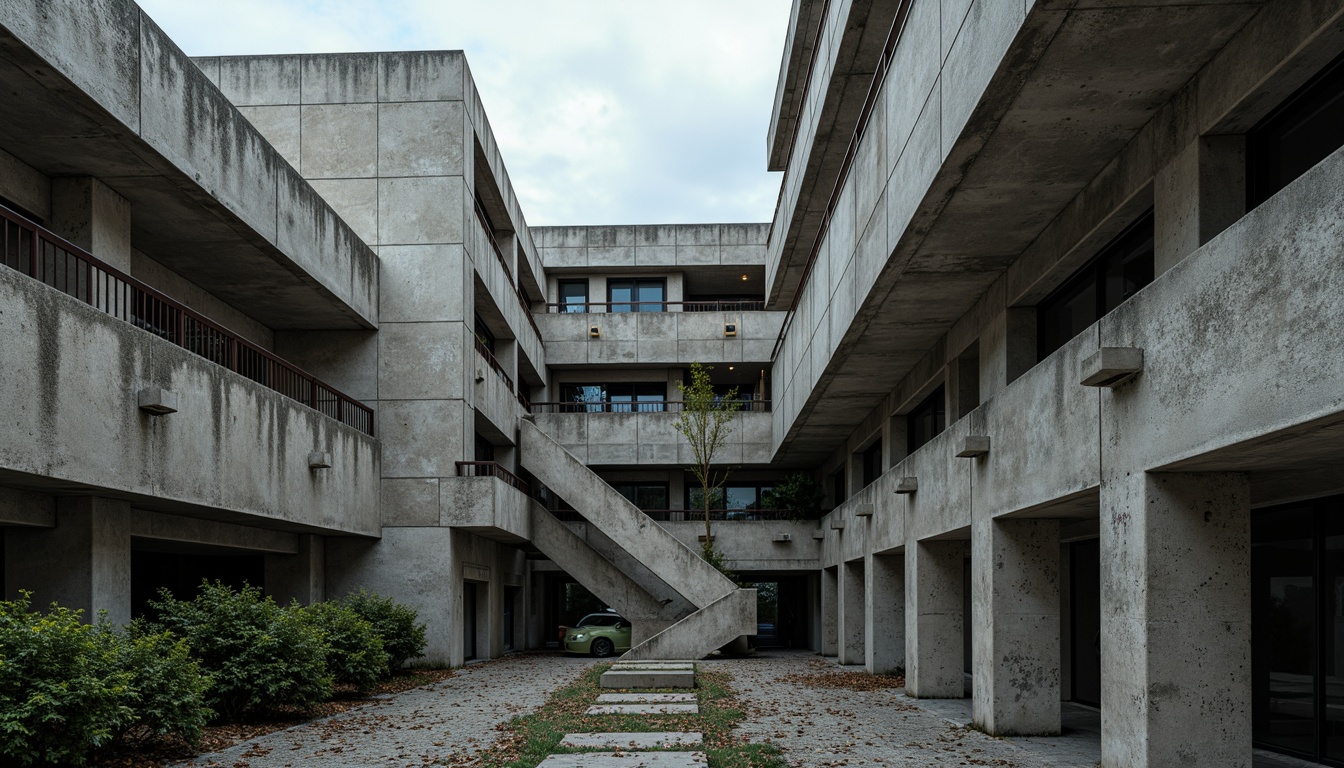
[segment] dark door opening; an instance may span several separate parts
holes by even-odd
[[[134,542],[131,557],[131,608],[133,617],[143,616],[150,611],[149,600],[157,599],[162,588],[178,599],[189,600],[196,596],[203,580],[218,581],[235,589],[248,585],[264,589],[264,556],[259,554],[213,553],[199,551],[175,552],[161,551],[165,546],[150,542],[143,545]]]
[[[463,656],[464,660],[471,660],[477,658],[476,638],[477,634],[477,585],[472,582],[464,582],[463,589],[463,645],[464,651]]]
[[[506,587],[504,595],[503,620],[503,650],[510,651],[515,650],[514,624],[515,602],[520,590],[516,587]]]
[[[1101,666],[1100,661],[1100,557],[1099,538],[1070,544],[1070,574],[1071,582],[1069,590],[1072,700],[1095,707],[1100,707]]]

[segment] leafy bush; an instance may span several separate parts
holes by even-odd
[[[348,595],[341,602],[352,609],[371,624],[382,639],[384,649],[388,655],[388,665],[391,670],[398,669],[411,659],[421,656],[426,645],[426,625],[417,623],[418,615],[414,609],[397,603],[391,599],[362,589],[358,592]]]
[[[800,520],[818,518],[824,498],[822,490],[812,477],[804,472],[794,472],[768,490],[764,492],[762,501],[764,507],[770,509],[787,510],[791,519]]]
[[[219,582],[203,582],[200,592],[191,602],[174,599],[165,589],[151,605],[158,613],[156,628],[167,630],[186,640],[192,655],[213,681],[206,702],[222,719],[233,721],[275,707],[308,708],[330,698],[333,684],[325,669],[323,636],[254,587],[246,586],[239,592]]]
[[[117,667],[117,634],[97,631],[81,620],[81,612],[53,605],[46,615],[29,610],[29,596],[27,592],[18,600],[0,602],[0,754],[6,764],[29,765],[37,764],[84,765],[92,749],[109,744],[134,721],[132,675]]]
[[[321,635],[325,645],[325,662],[327,671],[333,678],[335,683],[352,686],[358,692],[366,691],[389,673],[389,657],[384,647],[382,638],[371,623],[345,603],[325,602],[304,606],[295,605],[290,609],[296,613],[300,621]]]
[[[166,632],[155,632],[144,622],[136,621],[125,634],[117,637],[117,668],[130,674],[135,721],[120,736],[145,740],[155,737],[175,736],[194,746],[199,740],[205,725],[213,713],[205,703],[211,679],[202,673],[199,664],[190,657],[188,643]],[[108,624],[99,624],[99,632],[112,632]]]

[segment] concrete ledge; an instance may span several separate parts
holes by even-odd
[[[695,688],[695,676],[693,671],[677,670],[658,670],[644,669],[642,670],[614,670],[604,673],[601,677],[600,686],[605,689],[664,688]]]
[[[704,752],[668,751],[662,752],[586,753],[551,755],[539,764],[539,768],[703,768],[708,764]]]

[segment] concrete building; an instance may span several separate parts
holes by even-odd
[[[3,207],[0,480],[4,589],[129,618],[158,586],[188,590],[201,577],[254,581],[279,598],[307,601],[367,586],[414,605],[430,626],[429,660],[454,663],[547,644],[587,590],[634,622],[638,656],[701,655],[743,634],[906,675],[910,696],[972,699],[975,726],[996,735],[1060,733],[1062,701],[1100,709],[1103,766],[1250,766],[1255,748],[1344,766],[1339,711],[1341,545],[1344,287],[1344,2],[1300,0],[1171,3],[986,0],[795,0],[766,147],[767,167],[785,174],[771,224],[528,228],[461,52],[188,58],[129,0],[53,4],[22,1],[0,7],[0,203]],[[745,405],[722,461],[736,466],[713,536],[734,569],[775,597],[770,609],[700,560],[687,446],[676,432],[678,388],[692,362],[713,364],[716,387],[737,387]],[[790,520],[767,510],[770,487],[799,470],[825,485],[818,519]]]

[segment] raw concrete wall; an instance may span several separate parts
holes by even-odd
[[[689,465],[694,461],[686,438],[672,426],[680,416],[676,413],[556,413],[534,415],[533,420],[537,426],[585,464],[606,466],[629,465]],[[742,412],[733,422],[732,432],[725,437],[725,443],[715,455],[715,462],[727,465],[764,465],[770,462],[769,443],[770,413]]]
[[[0,382],[11,394],[3,410],[9,427],[0,433],[0,470],[63,485],[118,494],[166,509],[187,509],[231,520],[305,527],[311,530],[375,535],[379,533],[378,490],[380,452],[377,440],[16,272],[0,269],[0,333],[6,340]],[[178,413],[155,417],[138,410],[137,391],[156,385],[178,395]],[[328,451],[334,466],[320,471],[308,468],[309,452]]]
[[[653,268],[680,268],[764,265],[769,224],[696,224],[686,225],[573,226],[536,227],[532,232],[539,246],[542,263],[546,269],[597,268],[615,270]]]
[[[738,572],[757,571],[813,571],[819,567],[820,542],[811,536],[818,526],[816,521],[721,521],[712,523],[711,527],[715,548],[723,555],[731,569]],[[687,547],[696,548],[702,545],[701,539],[704,535],[704,521],[687,520],[682,522],[664,522],[660,524]],[[774,541],[781,534],[789,536],[790,541]]]
[[[721,312],[559,313],[537,315],[535,319],[542,333],[546,364],[552,366],[578,366],[620,364],[663,364],[689,366],[693,362],[708,364],[741,363],[769,366],[771,353],[783,320],[783,313],[758,311]],[[736,325],[736,336],[725,335],[726,324]],[[598,327],[601,335],[593,338],[589,332],[592,326]]]

